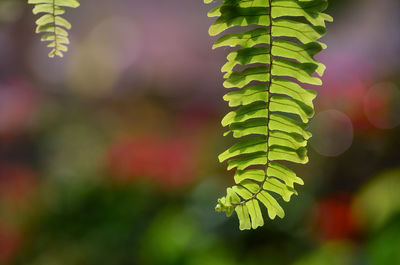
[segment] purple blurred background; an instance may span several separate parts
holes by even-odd
[[[396,0],[371,0],[331,1],[327,12],[334,17],[324,41],[329,45],[318,57],[327,67],[323,86],[317,88],[316,115],[311,124],[310,163],[296,169],[307,185],[298,188],[299,196],[284,206],[288,214],[284,220],[268,221],[264,229],[248,232],[238,232],[236,218],[228,219],[213,211],[216,200],[232,181],[231,173],[218,163],[217,156],[232,140],[224,136],[220,121],[229,108],[222,98],[225,92],[220,68],[229,49],[211,50],[214,39],[207,34],[211,20],[206,15],[210,7],[199,1],[113,0],[81,1],[81,8],[67,11],[66,17],[72,24],[70,50],[63,59],[48,59],[47,49],[34,32],[35,15],[23,0],[0,0],[0,264],[246,264],[293,264],[322,265],[371,264],[375,265],[400,264],[400,171],[400,126],[400,2]]]

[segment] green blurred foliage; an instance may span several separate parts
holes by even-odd
[[[36,215],[26,226],[27,240],[24,245],[22,251],[14,264],[131,264],[135,259],[136,249],[140,246],[140,242],[148,222],[155,214],[161,201],[157,194],[149,194],[149,190],[142,187],[99,186],[88,188],[84,190],[72,190],[68,189],[60,190],[48,202],[36,205],[40,210],[40,214]]]
[[[313,252],[305,257],[300,259],[299,261],[294,263],[294,265],[318,265],[322,264],[327,265],[349,265],[353,264],[354,256],[353,258],[354,252],[354,247],[352,243],[346,242],[338,241],[322,245],[320,248],[318,248]]]
[[[358,194],[353,205],[354,211],[358,213],[360,222],[362,222],[370,229],[379,229],[388,222],[390,218],[400,213],[400,193],[398,192],[400,189],[400,169],[393,169],[386,171],[379,174],[369,181],[361,190]]]
[[[380,229],[372,234],[368,243],[367,244],[367,252],[368,260],[370,260],[370,263],[375,265],[396,264],[400,264],[400,244],[399,240],[400,234],[400,216],[399,214],[392,218],[390,222]]]

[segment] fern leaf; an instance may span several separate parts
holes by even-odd
[[[241,230],[254,229],[264,225],[260,204],[266,207],[269,218],[284,217],[284,211],[279,203],[280,199],[288,203],[293,195],[297,195],[295,184],[304,185],[303,181],[290,169],[283,165],[284,161],[303,164],[308,162],[306,146],[311,134],[307,129],[309,120],[314,114],[313,100],[316,96],[316,91],[303,88],[303,84],[321,85],[322,81],[317,75],[322,76],[326,67],[313,57],[327,46],[318,41],[326,32],[325,23],[333,20],[329,15],[322,13],[328,6],[327,0],[222,0],[222,4],[214,8],[208,13],[208,17],[217,17],[209,31],[210,36],[216,36],[232,28],[239,29],[237,32],[226,34],[217,39],[212,48],[227,47],[235,48],[227,55],[227,62],[221,67],[225,77],[224,88],[234,88],[223,97],[234,109],[223,118],[222,125],[229,130],[224,135],[231,135],[239,141],[219,156],[220,162],[228,162],[228,170],[235,170],[234,180],[236,185],[227,189],[227,195],[219,199],[216,210],[231,216],[235,211],[239,219]],[[203,0],[208,4],[213,0]]]
[[[28,3],[34,5],[33,11],[34,15],[41,14],[40,18],[36,20],[36,33],[44,33],[40,40],[47,43],[47,47],[52,48],[48,56],[52,58],[56,56],[63,57],[63,53],[68,51],[67,45],[70,43],[67,30],[71,30],[71,24],[65,19],[61,17],[65,12],[65,7],[76,8],[81,4],[76,0],[28,0]]]

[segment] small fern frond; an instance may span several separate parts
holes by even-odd
[[[304,185],[302,179],[298,177],[294,171],[283,165],[282,161],[304,164],[308,162],[306,146],[311,133],[307,131],[308,121],[314,114],[313,101],[317,94],[314,90],[304,89],[301,84],[322,85],[321,79],[314,74],[322,76],[326,67],[313,57],[327,46],[318,41],[326,32],[325,23],[333,20],[329,15],[322,13],[327,7],[327,0],[223,0],[221,4],[208,13],[209,17],[218,17],[208,31],[211,36],[219,35],[227,29],[240,27],[245,30],[224,35],[215,42],[213,48],[224,47],[237,47],[227,55],[227,63],[221,68],[225,78],[224,87],[236,89],[223,96],[230,106],[236,108],[223,118],[222,125],[228,129],[225,135],[232,134],[234,138],[241,138],[238,142],[219,156],[220,162],[228,161],[228,170],[235,169],[235,185],[227,189],[227,195],[219,199],[216,210],[225,213],[229,216],[236,212],[240,222],[240,230],[262,227],[264,223],[259,203],[266,207],[269,218],[284,217],[284,211],[278,202],[280,198],[287,202],[296,194],[294,184]],[[204,0],[206,4],[214,0]]]
[[[67,45],[70,43],[67,30],[71,30],[71,24],[65,19],[61,17],[65,12],[65,7],[76,8],[81,4],[76,0],[28,0],[28,3],[34,5],[33,12],[35,14],[43,14],[40,18],[36,20],[36,33],[44,33],[40,40],[47,43],[47,47],[52,48],[48,56],[52,58],[55,56],[63,57],[63,53],[68,51]]]

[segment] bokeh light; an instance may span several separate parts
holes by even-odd
[[[352,123],[349,117],[343,113],[336,110],[326,110],[318,113],[312,121],[310,125],[310,129],[313,134],[313,137],[310,142],[315,151],[322,155],[327,156],[337,156],[343,153],[349,149],[352,143],[353,139],[353,128]]]

